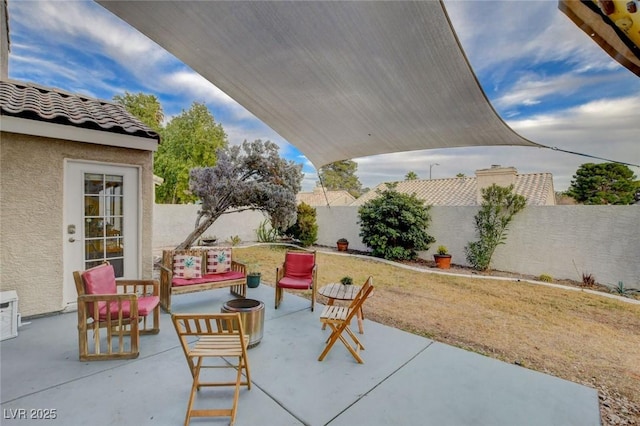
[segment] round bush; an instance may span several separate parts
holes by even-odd
[[[429,212],[431,206],[425,206],[423,202],[414,195],[398,193],[392,185],[390,189],[380,192],[379,196],[360,207],[359,212],[359,223],[361,227],[360,237],[367,246],[371,248],[374,256],[392,260],[414,260],[417,256],[417,251],[426,250],[436,240],[426,232],[431,220]]]

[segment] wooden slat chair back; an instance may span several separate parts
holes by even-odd
[[[284,263],[276,269],[275,302],[275,308],[278,309],[283,297],[284,289],[291,290],[312,290],[311,311],[314,311],[317,289],[317,276],[316,251],[292,251],[286,253]]]
[[[79,353],[79,360],[85,361],[135,358],[139,356],[139,334],[159,334],[159,283],[154,280],[116,280],[112,264],[105,263],[85,271],[74,271],[73,275],[77,292]],[[106,329],[106,348],[103,349],[100,329]],[[89,332],[93,333],[92,345],[89,339]]]
[[[361,308],[373,290],[373,278],[370,276],[355,297],[348,307],[331,305],[326,306],[321,314],[320,319],[321,323],[330,327],[331,333],[326,342],[326,346],[317,361],[322,361],[329,352],[338,339],[343,343],[359,364],[364,362],[358,351],[366,349],[350,328],[350,324],[353,318]],[[354,346],[344,337],[343,331],[353,340]]]
[[[173,314],[172,319],[189,367],[193,380],[184,425],[188,425],[192,417],[230,417],[230,424],[235,423],[240,387],[246,385],[248,389],[252,388],[247,350],[250,336],[244,334],[240,313],[221,313],[219,314]],[[193,409],[196,393],[202,386],[235,386],[232,409]],[[235,382],[200,382],[200,370],[208,368],[235,368],[237,372]],[[225,362],[221,365],[204,365],[205,358],[216,358],[224,358]],[[228,358],[237,358],[237,363],[232,363]],[[244,371],[244,381],[242,376]]]

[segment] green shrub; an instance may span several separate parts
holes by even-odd
[[[623,281],[619,281],[617,286],[613,287],[611,290],[612,293],[615,293],[621,296],[625,297],[630,298],[636,295],[640,294],[640,290],[625,287]]]
[[[237,235],[233,235],[235,236],[231,236],[227,242],[232,246],[236,246],[240,244],[241,242],[241,238]]]
[[[389,189],[379,192],[379,196],[359,207],[359,223],[361,227],[360,236],[364,244],[371,248],[374,256],[392,260],[412,260],[417,258],[417,251],[426,250],[436,240],[426,232],[431,220],[429,212],[430,206],[425,206],[423,202],[414,195],[400,194],[395,189],[395,185],[389,185]]]
[[[278,231],[274,228],[272,228],[269,220],[266,219],[260,223],[258,229],[256,230],[257,238],[259,242],[275,242],[278,237]]]
[[[546,282],[550,283],[551,281],[552,283],[553,279],[551,275],[545,274],[541,274],[539,277],[539,281]]]
[[[465,248],[466,259],[475,269],[484,271],[489,269],[492,257],[498,245],[505,244],[507,228],[514,215],[526,207],[526,197],[514,193],[514,185],[503,187],[494,184],[482,190],[482,202],[480,211],[475,215],[476,232],[480,240],[469,243]]]
[[[309,246],[313,244],[317,241],[318,226],[316,221],[317,213],[315,208],[303,202],[301,202],[297,207],[297,218],[296,223],[287,229],[286,233],[296,239],[300,240],[302,246]]]

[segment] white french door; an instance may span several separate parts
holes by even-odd
[[[65,166],[64,201],[64,280],[63,303],[67,309],[75,308],[77,294],[73,279],[73,271],[84,270],[108,261],[114,266],[116,277],[139,278],[139,243],[140,239],[139,230],[140,207],[139,196],[139,168],[91,162],[67,161]]]

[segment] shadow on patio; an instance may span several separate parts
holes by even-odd
[[[361,353],[366,363],[358,365],[343,345],[337,343],[322,363],[317,361],[330,330],[320,330],[320,308],[311,313],[307,299],[287,293],[278,311],[273,308],[273,287],[263,285],[248,291],[248,297],[265,302],[264,336],[260,344],[248,351],[253,385],[251,390],[241,389],[236,425],[551,425],[600,425],[597,391],[593,389],[436,342],[367,320],[362,341],[367,349]],[[191,377],[169,315],[162,313],[160,335],[141,337],[139,358],[134,360],[90,362],[78,362],[76,312],[34,319],[19,329],[19,337],[0,342],[3,425],[32,423],[15,417],[24,415],[29,420],[32,409],[55,410],[56,418],[46,424],[74,425],[78,424],[173,425],[183,424],[191,381]],[[233,298],[226,288],[213,291],[175,296],[173,308],[175,312],[220,312],[223,303]],[[232,388],[200,390],[195,407],[230,407]],[[191,424],[228,424],[228,418],[193,420]]]

